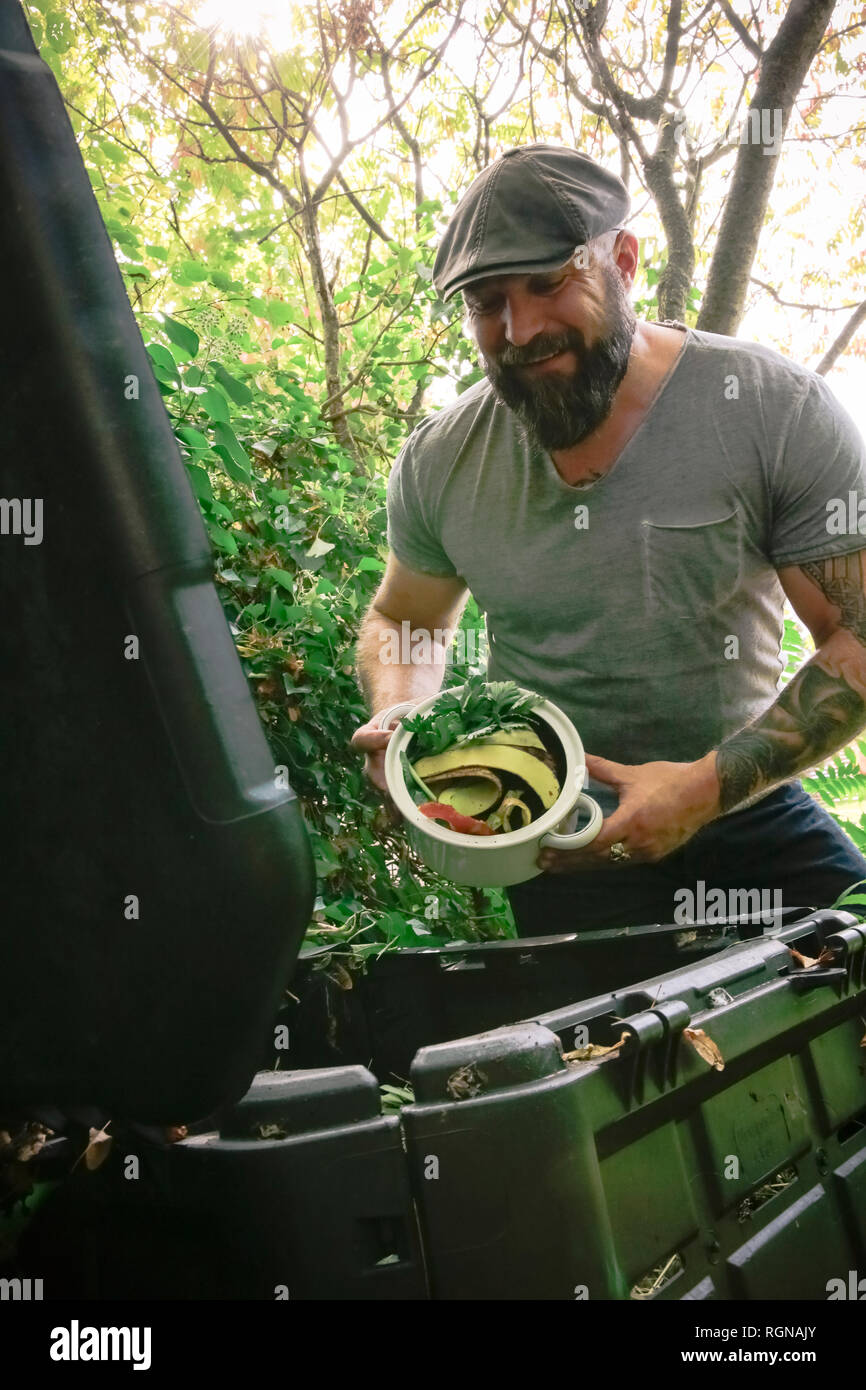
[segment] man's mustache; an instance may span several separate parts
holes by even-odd
[[[493,359],[498,368],[522,367],[551,356],[567,351],[574,351],[580,364],[583,360],[586,352],[586,345],[582,334],[575,332],[563,335],[540,335],[524,346],[507,344]]]

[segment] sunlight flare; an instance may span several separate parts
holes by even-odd
[[[197,21],[201,26],[225,35],[241,39],[260,37],[279,51],[288,48],[292,39],[294,27],[294,6],[283,0],[205,0],[196,13]]]

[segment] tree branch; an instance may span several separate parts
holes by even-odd
[[[750,281],[768,292],[776,302],[782,306],[812,312],[838,312],[849,311],[858,307],[855,303],[836,306],[831,306],[787,301],[781,298],[777,291],[770,285],[751,275]]]
[[[386,243],[390,243],[393,239],[369,211],[360,201],[348,185],[342,173],[338,172],[336,176],[336,180],[347,198],[356,211],[370,229],[375,234]]]
[[[763,55],[763,49],[752,37],[743,21],[737,16],[729,0],[719,0],[720,7],[734,30],[746,48],[757,58],[761,59]]]
[[[825,353],[815,369],[818,374],[825,375],[829,372],[847,348],[861,325],[866,319],[866,299],[855,310]]]

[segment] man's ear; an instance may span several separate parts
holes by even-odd
[[[629,231],[623,230],[618,233],[612,252],[612,260],[619,271],[627,288],[631,288],[635,278],[639,262],[639,245],[637,237]]]

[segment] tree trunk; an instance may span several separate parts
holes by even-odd
[[[730,191],[727,197],[698,322],[698,329],[726,335],[735,335],[744,310],[750,275],[780,156],[781,143],[794,102],[819,47],[835,6],[835,0],[791,0],[777,33],[764,55],[757,85],[746,121],[751,123],[748,142],[740,145]],[[754,141],[757,120],[763,122],[760,141]],[[775,148],[764,138],[771,133]]]
[[[302,196],[302,218],[307,255],[310,265],[313,286],[321,315],[326,377],[326,398],[334,402],[328,416],[338,441],[357,464],[361,462],[357,447],[349,427],[343,403],[341,370],[340,323],[323,262],[316,211],[305,174],[301,168],[300,177]]]
[[[658,290],[659,320],[683,320],[688,304],[688,293],[692,283],[695,261],[694,243],[688,216],[674,181],[675,146],[673,124],[669,123],[663,130],[656,152],[642,163],[647,186],[654,199],[665,233],[668,255],[667,262],[660,276]]]

